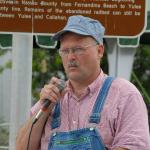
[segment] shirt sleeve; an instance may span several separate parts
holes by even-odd
[[[39,101],[31,108],[30,113],[30,117],[34,116],[40,109],[42,105],[40,101]]]
[[[146,106],[140,93],[136,92],[132,92],[128,95],[124,96],[120,98],[120,103],[118,106],[118,115],[116,120],[115,121],[115,137],[112,144],[112,150],[118,147],[126,148],[130,150],[150,150],[150,138],[148,120],[148,115],[147,111]]]

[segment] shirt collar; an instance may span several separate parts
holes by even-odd
[[[102,68],[101,71],[97,78],[88,86],[89,89],[91,94],[92,94],[98,89],[101,87],[106,76],[106,74],[104,74],[103,70],[102,72]]]
[[[86,95],[87,93],[92,94],[95,92],[95,91],[101,87],[104,80],[107,75],[103,73],[105,72],[102,71],[102,68],[97,78],[90,84],[89,83],[88,87],[84,90]],[[68,80],[66,83],[66,89],[69,95],[71,96],[75,95],[73,93],[71,82]]]

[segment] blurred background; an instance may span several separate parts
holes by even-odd
[[[16,36],[12,34],[0,34],[0,150],[9,149],[11,150],[11,148],[14,143],[17,130],[23,123],[29,115],[29,111],[31,106],[38,101],[39,97],[39,93],[44,84],[48,82],[52,76],[56,76],[65,80],[66,78],[60,57],[57,50],[59,48],[59,44],[51,40],[51,36],[38,35],[30,36],[29,42],[30,40],[32,45],[32,50],[28,51],[26,47],[22,44],[22,49],[24,49],[24,52],[18,54],[14,49],[15,45],[14,39],[21,43],[20,38],[22,36]],[[148,4],[147,21],[146,27],[143,33],[136,37],[128,39],[129,38],[104,38],[105,54],[101,66],[104,72],[117,77],[121,77],[125,78],[135,84],[143,96],[145,102],[148,110],[149,120],[150,125],[150,4]],[[23,41],[27,39],[24,37]]]

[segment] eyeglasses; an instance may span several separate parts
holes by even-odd
[[[89,47],[98,45],[98,43],[95,43],[95,44],[84,46],[78,46],[70,48],[63,49],[59,49],[59,55],[62,56],[68,56],[68,55],[70,52],[76,55],[80,55],[84,54],[84,53],[87,49]]]

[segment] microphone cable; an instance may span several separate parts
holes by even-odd
[[[48,99],[45,99],[44,102],[43,106],[34,118],[33,118],[31,126],[29,133],[29,135],[27,145],[27,149],[25,150],[29,150],[29,145],[32,131],[34,125],[38,120],[40,118],[44,111],[46,111],[49,106],[51,103]]]
[[[26,150],[29,150],[29,147],[31,135],[34,124],[34,122],[32,122],[30,130],[28,139],[27,144],[27,146]]]
[[[33,118],[31,126],[29,133],[28,141],[27,142],[27,146],[26,150],[29,150],[29,147],[31,135],[34,124],[36,123],[43,113],[43,112],[47,110],[47,109],[51,103],[49,99],[45,99],[44,102],[43,106],[34,118]],[[65,81],[64,80],[60,80],[60,84],[57,85],[57,86],[60,91],[61,93],[62,91],[65,87]]]

